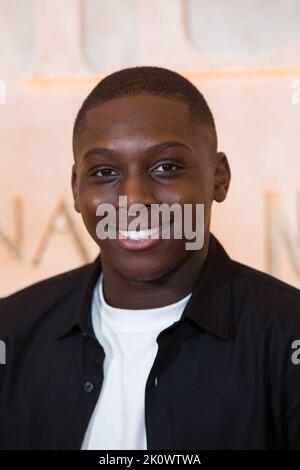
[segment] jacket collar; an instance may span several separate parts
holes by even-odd
[[[231,281],[234,264],[216,237],[210,231],[209,236],[209,244],[207,256],[204,264],[191,296],[182,314],[181,319],[186,316],[189,318],[201,328],[224,339],[228,339],[232,337],[230,304],[231,300]],[[92,263],[87,264],[83,267],[82,280],[76,291],[75,302],[73,306],[71,314],[66,317],[63,326],[59,333],[58,338],[62,338],[72,330],[79,327],[81,331],[91,336],[95,337],[93,330],[91,316],[91,310],[93,291],[101,272],[101,255],[99,254]]]
[[[232,324],[231,288],[234,266],[234,262],[232,261],[223,247],[214,235],[210,233],[209,245],[207,257],[196,284],[191,297],[183,313],[195,322],[201,328],[224,339],[229,339],[233,337]]]

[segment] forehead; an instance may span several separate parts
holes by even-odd
[[[117,98],[101,104],[87,112],[85,129],[77,140],[76,145],[76,153],[80,154],[89,148],[100,144],[105,146],[121,144],[127,142],[127,145],[144,146],[170,139],[178,139],[187,143],[191,146],[195,146],[199,145],[199,126],[191,122],[190,117],[190,110],[186,103],[169,98],[154,96],[139,95],[136,96]]]

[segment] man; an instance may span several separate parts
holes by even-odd
[[[75,210],[81,213],[86,228],[102,251],[92,263],[40,282],[1,300],[0,309],[0,335],[7,347],[6,365],[0,368],[0,447],[6,449],[300,449],[300,370],[294,348],[300,338],[300,298],[298,290],[268,275],[231,260],[219,242],[209,230],[212,201],[221,202],[226,198],[230,180],[230,168],[225,154],[217,150],[217,138],[213,116],[203,96],[190,82],[173,71],[156,67],[134,67],[115,72],[102,80],[84,101],[75,121],[73,141],[74,159],[72,182]],[[154,204],[204,205],[203,231],[204,241],[200,249],[186,250],[186,237],[153,238],[150,232],[116,228],[118,237],[100,238],[97,232],[97,208],[105,203],[121,213],[120,196],[127,196],[128,206],[142,203],[149,213]],[[195,228],[195,210],[190,220]]]

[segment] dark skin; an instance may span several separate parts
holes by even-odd
[[[86,128],[74,141],[75,162],[72,168],[72,186],[75,210],[81,213],[86,228],[101,250],[101,258],[104,280],[104,296],[109,304],[117,308],[136,309],[157,308],[176,302],[191,292],[200,274],[207,255],[211,209],[213,201],[222,202],[226,197],[230,181],[230,169],[225,153],[216,151],[209,145],[200,124],[191,120],[189,107],[185,103],[169,98],[154,96],[140,95],[118,98],[102,104],[87,113]],[[161,239],[158,244],[138,251],[131,251],[120,246],[115,239],[98,240],[95,228],[100,217],[96,217],[96,207],[102,203],[113,203],[118,215],[118,199],[119,195],[127,195],[128,206],[134,203],[141,203],[150,208],[150,204],[205,204],[205,240],[202,250],[185,250],[186,239]],[[153,146],[167,142],[174,142],[158,149]],[[91,150],[99,147],[113,150],[113,155],[110,151]]]

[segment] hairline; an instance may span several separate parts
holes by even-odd
[[[186,100],[174,94],[163,93],[161,94],[145,90],[140,92],[125,94],[118,96],[113,96],[110,98],[99,99],[98,102],[90,105],[83,103],[76,117],[75,124],[74,124],[72,141],[73,149],[73,156],[76,163],[75,150],[75,141],[85,132],[87,123],[87,113],[110,101],[131,97],[142,96],[156,96],[156,97],[169,99],[186,104],[189,111],[189,122],[191,125],[198,124],[205,144],[209,146],[213,152],[217,151],[218,140],[215,128],[210,124],[207,123],[197,115],[197,108],[193,106]],[[213,144],[210,138],[205,137],[203,134],[210,134],[214,133]]]

